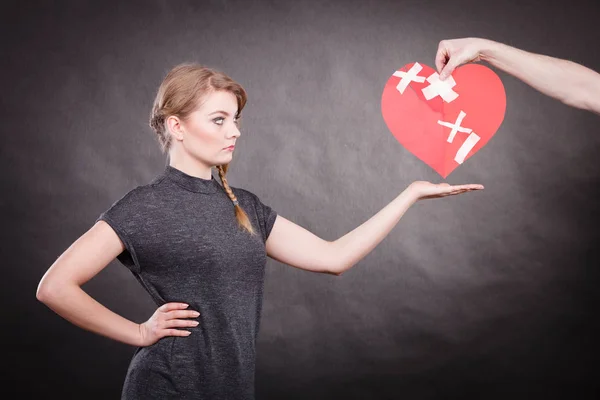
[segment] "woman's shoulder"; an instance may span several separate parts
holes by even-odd
[[[143,204],[146,204],[156,199],[156,193],[157,191],[153,182],[149,183],[138,185],[116,196],[112,203],[112,207],[117,206],[121,208],[138,207]]]
[[[241,196],[252,197],[256,195],[249,190],[245,188],[233,186],[230,186],[230,187],[236,196]]]
[[[259,194],[253,190],[237,187],[232,187],[230,186],[232,190],[242,205],[243,204],[250,204],[258,209],[263,209],[266,207],[264,199],[267,198],[267,205],[271,201],[265,196],[264,198],[262,194]]]
[[[238,199],[238,200],[243,201],[243,200],[250,201],[254,203],[256,203],[260,201],[259,197],[255,192],[245,188],[239,187],[230,186],[234,194]]]

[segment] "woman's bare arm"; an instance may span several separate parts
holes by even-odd
[[[76,325],[82,328],[121,342],[137,346],[141,343],[140,325],[129,320],[113,312],[88,295],[80,286],[95,276],[124,250],[124,246],[112,228],[105,221],[99,221],[79,238],[55,261],[42,278],[37,289],[36,297],[59,315]]]
[[[376,214],[355,229],[334,241],[328,241],[321,238],[304,228],[278,215],[266,243],[266,249],[269,257],[294,267],[314,272],[330,274],[339,276],[359,262],[377,246],[390,232],[397,224],[406,211],[418,200],[454,195],[470,191],[483,189],[483,185],[473,184],[452,186],[446,183],[436,185],[422,181],[417,181],[412,184]]]

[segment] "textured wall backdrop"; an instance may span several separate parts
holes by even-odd
[[[415,180],[442,181],[437,174],[407,151],[390,134],[379,110],[382,90],[391,73],[413,60],[433,66],[439,40],[470,36],[489,38],[534,52],[572,60],[600,71],[598,14],[596,2],[438,1],[172,1],[101,1],[3,2],[0,25],[1,38],[2,196],[2,329],[6,387],[16,387],[20,398],[52,397],[86,399],[117,399],[134,348],[84,331],[59,317],[35,298],[36,285],[49,266],[109,205],[133,187],[146,183],[163,169],[166,161],[147,123],[154,94],[164,74],[177,63],[195,60],[226,72],[245,87],[249,95],[239,143],[229,175],[231,185],[251,190],[280,214],[328,240],[339,238],[372,216]],[[504,123],[488,145],[449,176],[447,183],[483,183],[485,191],[417,203],[374,251],[341,277],[304,272],[269,259],[261,330],[258,344],[257,399],[445,399],[450,398],[529,399],[538,394],[550,398],[598,398],[599,314],[600,257],[595,250],[599,239],[600,119],[591,113],[571,108],[542,95],[511,76],[496,70],[506,87],[507,107]],[[131,274],[116,261],[83,288],[100,302],[136,323],[148,319],[156,307]]]

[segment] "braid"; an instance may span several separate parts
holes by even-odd
[[[228,164],[223,165],[218,165],[217,168],[220,178],[223,184],[223,187],[228,196],[234,204],[236,218],[240,226],[250,233],[250,234],[255,235],[256,233],[247,215],[241,207],[238,202],[237,198],[230,187],[227,181],[226,177],[226,173],[228,168]]]
[[[170,147],[171,143],[171,136],[166,133],[165,126],[165,118],[163,114],[159,111],[153,110],[150,119],[149,124],[156,134],[163,153],[166,153]]]

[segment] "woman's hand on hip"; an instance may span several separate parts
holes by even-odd
[[[197,312],[192,310],[185,310],[189,305],[184,303],[172,302],[164,304],[158,308],[149,320],[139,325],[140,335],[140,346],[148,346],[153,344],[163,337],[168,336],[189,336],[192,332],[177,328],[198,326],[199,322],[188,318],[195,318],[201,315]]]

